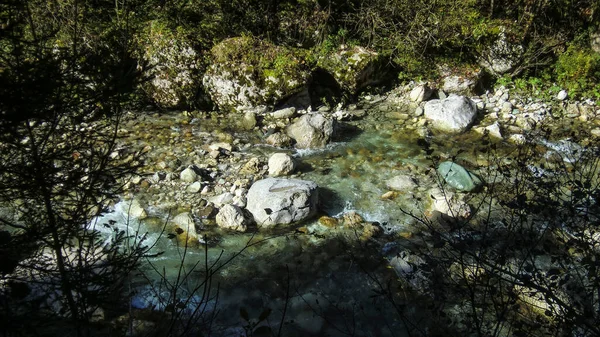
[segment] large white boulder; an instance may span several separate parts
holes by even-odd
[[[253,216],[259,228],[267,228],[281,224],[288,224],[300,221],[315,215],[317,210],[318,196],[318,187],[315,182],[295,179],[268,178],[255,182],[250,188],[247,195],[247,209]]]
[[[288,135],[296,141],[296,148],[322,148],[329,142],[333,134],[334,129],[333,126],[333,120],[325,117],[321,114],[317,113],[310,113],[302,116],[295,122],[287,127],[286,131]]]
[[[475,120],[477,113],[476,104],[467,97],[455,95],[451,95],[445,99],[437,99],[429,101],[425,104],[424,111],[424,115],[430,122],[432,127],[445,132],[458,133],[466,131]]]

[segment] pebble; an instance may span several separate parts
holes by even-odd
[[[566,100],[568,96],[568,94],[566,90],[562,90],[556,95],[556,99],[562,101]]]

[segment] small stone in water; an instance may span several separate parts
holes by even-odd
[[[391,200],[395,199],[398,195],[398,192],[394,191],[389,191],[385,193],[381,196],[381,199],[386,200]]]

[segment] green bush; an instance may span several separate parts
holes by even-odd
[[[568,90],[571,96],[583,96],[600,98],[600,86],[598,83],[600,80],[600,55],[587,48],[583,48],[575,44],[571,44],[568,48],[566,52],[560,55],[557,61],[555,68],[556,77],[559,84],[563,87]]]

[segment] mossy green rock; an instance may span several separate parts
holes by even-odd
[[[342,44],[336,51],[319,56],[317,62],[317,66],[324,69],[331,74],[342,88],[350,93],[354,94],[369,85],[377,82],[381,80],[382,62],[381,56],[375,52],[359,46],[348,47]]]
[[[211,59],[212,63],[203,77],[203,83],[212,99],[222,111],[240,112],[261,107],[275,105],[283,99],[299,92],[306,87],[310,77],[309,68],[300,55],[292,50],[256,38],[244,36],[226,39],[211,49]]]
[[[162,21],[156,20],[149,22],[146,28],[136,37],[138,44],[143,47],[142,56],[149,66],[145,76],[152,79],[143,84],[143,89],[154,103],[163,108],[181,108],[194,106],[201,84],[201,77],[200,72],[201,64],[200,57],[193,48],[186,31],[182,28],[173,29]]]
[[[470,172],[461,166],[453,162],[448,161],[446,162],[442,162],[438,167],[437,171],[444,179],[449,185],[460,191],[471,191],[475,189],[481,185],[482,181],[474,174]]]

